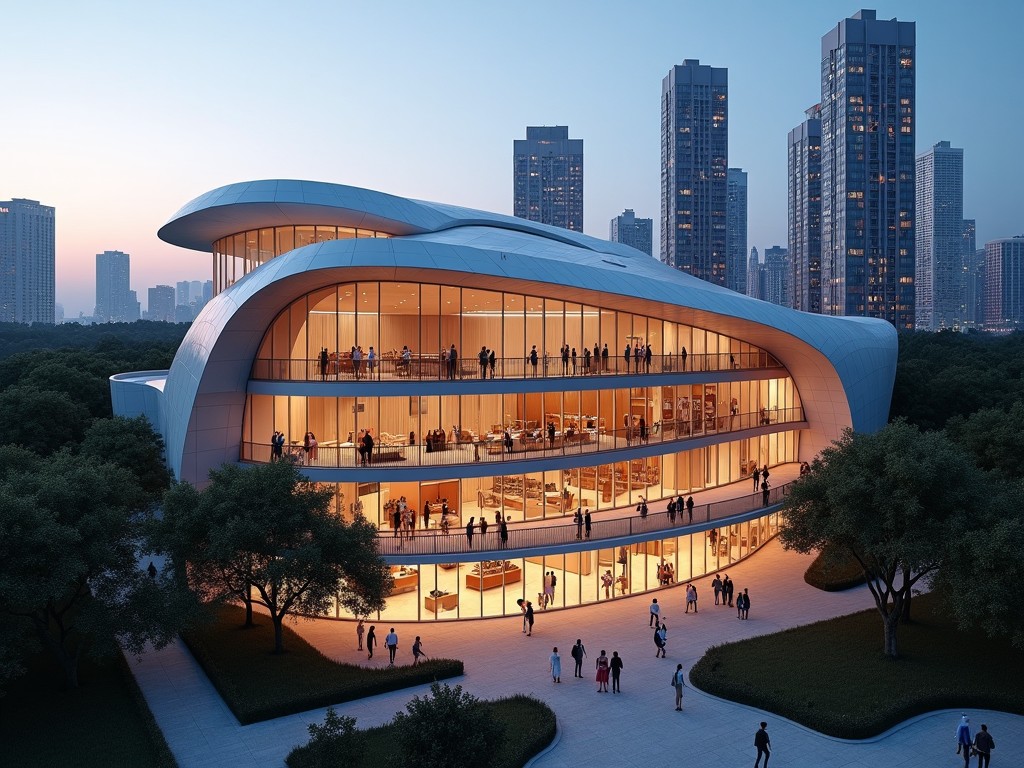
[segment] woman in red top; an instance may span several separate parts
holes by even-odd
[[[609,660],[604,649],[602,650],[596,662],[597,671],[596,680],[599,685],[598,692],[608,692],[609,670]]]

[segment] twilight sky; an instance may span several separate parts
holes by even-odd
[[[642,0],[630,4],[600,0],[494,3],[464,0],[355,2],[184,0],[173,3],[39,1],[4,4],[0,66],[6,84],[0,102],[0,199],[31,198],[57,207],[57,298],[68,316],[93,313],[96,252],[123,249],[132,255],[132,286],[146,305],[146,287],[211,276],[210,257],[159,242],[155,231],[184,203],[210,189],[239,180],[297,178],[335,182],[504,213],[512,210],[512,142],[530,125],[569,125],[571,137],[585,140],[585,231],[607,239],[609,220],[627,207],[654,219],[658,252],[661,81],[671,66],[688,58],[729,69],[730,166],[749,171],[749,248],[786,244],[786,135],[819,98],[820,37],[861,6],[834,0],[700,0]],[[977,218],[978,242],[1024,233],[1021,199],[1024,60],[1018,54],[1024,7],[1018,0],[981,0],[969,6],[950,0],[886,0],[877,16],[917,22],[917,152],[946,139],[965,153],[965,216]]]

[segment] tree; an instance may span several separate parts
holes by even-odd
[[[21,445],[42,456],[48,455],[66,445],[76,443],[81,440],[90,419],[87,409],[82,405],[71,400],[65,393],[39,390],[24,386],[13,386],[0,393],[0,438],[4,443]]]
[[[485,768],[493,765],[499,748],[505,737],[504,729],[487,708],[481,706],[477,698],[463,691],[460,685],[452,687],[434,682],[431,686],[429,696],[415,697],[407,704],[405,713],[397,712],[393,721],[405,758],[401,764],[417,765],[421,768],[456,768],[460,766],[474,766]],[[437,738],[437,723],[443,723],[445,730],[459,736],[452,739]]]
[[[287,768],[326,768],[332,766],[357,764],[363,753],[365,738],[365,734],[355,728],[356,718],[338,715],[333,707],[329,707],[326,711],[324,725],[312,723],[307,727],[311,738],[307,744],[293,751],[286,759]]]
[[[943,433],[922,432],[902,421],[895,421],[876,434],[855,434],[849,430],[812,463],[811,472],[794,483],[781,511],[785,522],[780,537],[784,547],[806,553],[818,549],[827,557],[852,556],[861,566],[883,623],[885,655],[898,657],[897,626],[908,609],[913,588],[924,579],[928,584],[942,565],[953,566],[950,543],[983,528],[991,483],[960,447],[952,443]]]
[[[148,642],[159,648],[171,640],[187,616],[188,597],[165,580],[151,579],[138,567],[136,556],[148,501],[133,476],[121,467],[61,451],[45,461],[9,448],[0,452],[0,603],[0,611],[8,620],[29,628],[62,668],[67,688],[78,686],[78,662],[84,653],[102,655],[115,652],[119,645],[134,653],[140,653]]]
[[[144,493],[156,501],[168,490],[171,477],[164,460],[163,441],[143,415],[135,418],[116,417],[108,419],[98,419],[89,427],[79,448],[80,455],[110,462],[129,470],[137,479]]]
[[[163,525],[158,538],[178,569],[186,572],[189,585],[205,599],[250,598],[267,609],[275,628],[275,652],[283,651],[282,621],[291,614],[325,614],[335,598],[356,616],[381,609],[392,584],[389,566],[378,556],[376,527],[360,515],[349,523],[330,511],[331,494],[307,481],[292,463],[280,462],[252,467],[226,465],[210,473],[210,485],[201,492],[178,485],[165,498]]]
[[[998,408],[981,409],[966,417],[956,416],[947,422],[946,431],[952,440],[961,445],[974,455],[976,463],[984,470],[997,470],[1008,478],[1024,478],[1024,434],[1019,427],[1024,421],[1024,402],[1017,400],[1011,407],[1008,413]]]

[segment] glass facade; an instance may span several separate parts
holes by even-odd
[[[372,230],[324,225],[306,225],[263,228],[229,235],[213,243],[213,291],[216,295],[263,263],[294,249],[313,243],[339,239],[360,238],[391,237],[389,233]]]

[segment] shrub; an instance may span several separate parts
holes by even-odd
[[[827,592],[841,591],[865,584],[865,579],[862,569],[855,559],[849,556],[828,556],[820,552],[804,573],[804,581],[814,587]]]

